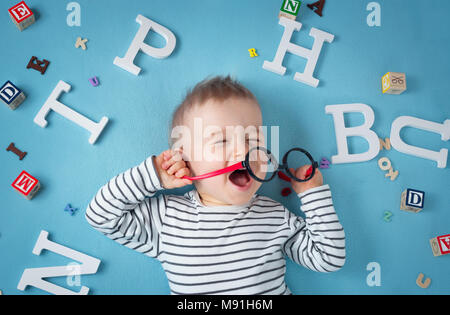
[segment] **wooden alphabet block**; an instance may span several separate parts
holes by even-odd
[[[22,104],[22,103],[26,98],[25,94],[10,81],[7,81],[0,89],[0,98],[11,110],[15,110],[16,108]]]
[[[23,172],[16,178],[12,184],[12,187],[26,198],[26,199],[31,200],[40,188],[40,184],[38,180],[25,171],[21,171]]]
[[[388,94],[400,94],[404,92],[407,88],[406,83],[406,77],[405,73],[389,72],[382,78],[382,90],[383,94],[387,93]]]
[[[22,1],[14,6],[8,10],[10,16],[12,20],[19,30],[22,31],[31,25],[35,22],[35,16],[31,10],[29,8],[24,1]]]
[[[284,17],[295,21],[298,15],[301,4],[301,1],[295,0],[283,0],[282,6],[279,13],[279,18]]]
[[[444,255],[449,254],[450,254],[450,234],[446,235],[440,236],[434,238],[430,240],[430,244],[433,252],[433,254],[435,257]]]
[[[407,189],[402,193],[401,198],[401,204],[400,209],[405,211],[417,213],[423,210],[424,204],[424,202],[425,192],[412,189]]]

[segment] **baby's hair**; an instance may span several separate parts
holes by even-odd
[[[172,146],[172,140],[170,136],[171,130],[177,126],[183,125],[185,113],[195,106],[202,106],[207,101],[212,99],[216,101],[224,101],[231,98],[242,98],[252,100],[259,105],[255,96],[249,90],[236,80],[227,75],[226,77],[220,76],[205,79],[199,83],[192,89],[188,91],[183,101],[176,109],[173,114],[169,134],[169,142]]]

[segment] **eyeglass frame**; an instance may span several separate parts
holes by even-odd
[[[278,162],[271,152],[271,151],[263,147],[258,146],[250,149],[246,156],[245,160],[237,163],[231,166],[205,174],[193,177],[183,176],[183,179],[193,180],[197,180],[204,179],[220,175],[227,173],[232,172],[241,168],[245,168],[248,172],[250,176],[254,179],[259,182],[269,182],[274,178],[278,171],[285,170],[288,177],[298,182],[304,182],[308,181],[314,177],[316,169],[318,168],[318,164],[313,158],[311,154],[307,151],[301,148],[293,148],[283,155],[282,164],[279,164]],[[261,148],[269,157],[274,159],[278,165],[277,169],[275,170],[270,178],[262,180],[255,175],[251,169],[250,164],[250,153],[254,150],[260,150]],[[289,153],[296,151],[304,153],[309,159],[311,162],[311,166],[307,172],[307,177],[303,180],[299,179],[292,174],[289,169],[287,163],[287,158]]]
[[[271,152],[271,151],[266,148],[258,146],[250,149],[246,156],[245,162],[242,162],[243,166],[248,170],[250,176],[254,179],[260,182],[268,182],[272,180],[276,175],[280,171],[285,171],[290,178],[298,182],[306,182],[313,178],[315,174],[315,172],[318,167],[318,162],[315,161],[311,154],[307,151],[303,149],[298,147],[290,149],[289,151],[285,153],[282,159],[282,164],[279,164]],[[254,150],[262,150],[271,158],[272,158],[276,161],[278,165],[277,169],[273,171],[273,173],[270,178],[262,180],[255,175],[252,170],[249,163],[249,159],[250,153]],[[287,161],[289,154],[294,151],[301,152],[305,154],[311,162],[310,170],[307,171],[311,173],[306,178],[302,180],[297,178],[289,169]]]

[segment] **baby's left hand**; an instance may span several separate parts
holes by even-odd
[[[294,191],[298,194],[302,193],[312,188],[322,186],[323,184],[323,177],[321,173],[317,167],[313,178],[308,181],[304,182],[298,182],[292,179],[291,180],[292,187]],[[290,168],[291,173],[295,175],[296,177],[300,179],[304,179],[307,171],[310,167],[312,165],[305,165],[295,170],[292,168]]]

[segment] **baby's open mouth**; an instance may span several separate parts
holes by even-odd
[[[248,172],[245,168],[244,168],[232,172],[229,176],[229,180],[234,184],[237,186],[242,187],[244,187],[248,185],[251,180],[251,178]]]

